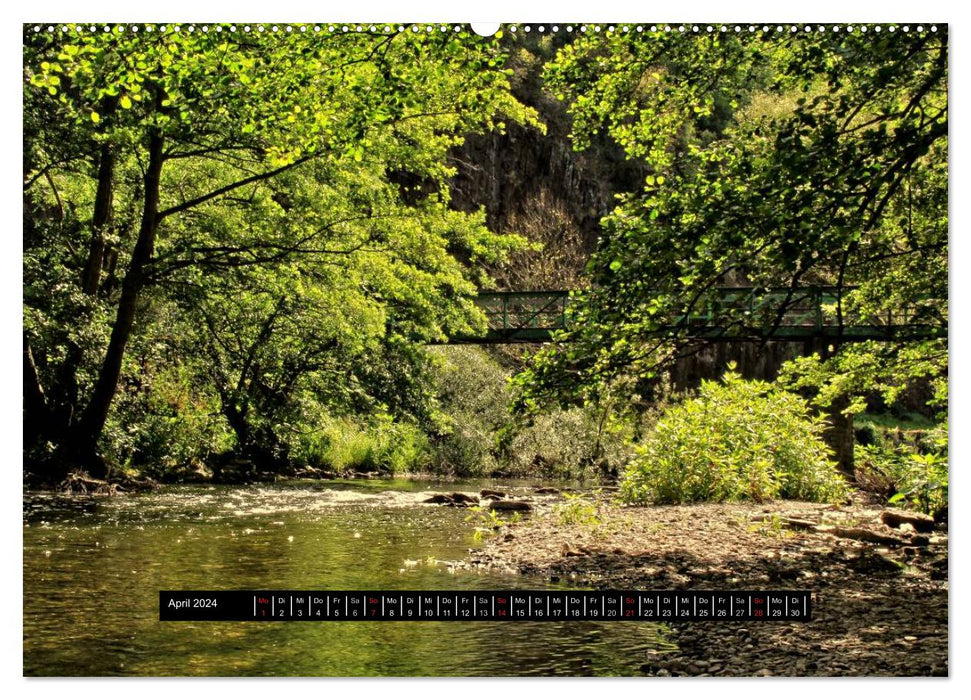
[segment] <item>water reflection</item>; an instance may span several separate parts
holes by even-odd
[[[160,623],[156,616],[159,589],[223,588],[370,589],[468,589],[545,587],[544,582],[450,569],[446,562],[464,558],[474,544],[466,510],[420,505],[428,490],[476,490],[496,483],[471,482],[437,487],[426,482],[378,482],[358,481],[239,487],[172,487],[156,493],[114,497],[58,497],[35,494],[25,497],[24,548],[24,674],[29,675],[385,675],[636,675],[648,650],[666,647],[657,627],[645,623],[611,624],[579,622],[513,623],[424,622],[228,623]]]

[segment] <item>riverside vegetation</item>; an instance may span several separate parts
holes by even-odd
[[[29,485],[146,485],[147,481],[230,480],[365,473],[620,479],[622,498],[636,504],[783,498],[839,502],[858,486],[900,505],[947,517],[947,345],[943,337],[817,343],[758,373],[721,366],[699,385],[677,370],[707,351],[678,321],[705,307],[727,328],[746,323],[742,309],[711,309],[705,290],[722,285],[793,291],[774,311],[780,320],[806,287],[824,285],[839,291],[836,306],[820,310],[839,325],[901,313],[926,326],[947,327],[947,32],[680,36],[676,33],[608,32],[578,36],[397,32],[253,34],[242,40],[233,32],[31,32],[24,42],[24,472]],[[585,194],[601,208],[591,230],[569,203],[574,191],[521,193],[504,204],[467,185],[487,139],[497,143],[557,144],[582,181],[592,172],[614,172]],[[575,286],[573,326],[542,348],[435,347],[449,338],[482,330],[485,317],[472,301],[477,290],[557,284]],[[908,412],[926,423],[915,435],[862,423],[854,436],[854,415],[901,416]]]
[[[583,32],[501,31],[488,38],[440,27],[362,27],[352,32],[305,24],[247,33],[232,25],[97,30],[68,24],[64,32],[23,30],[23,378],[25,549],[25,600],[91,600],[78,618],[46,604],[25,611],[25,673],[184,673],[183,656],[197,673],[419,673],[506,672],[512,643],[520,673],[919,675],[947,673],[948,353],[948,30],[944,25],[894,30],[637,31],[628,25]],[[704,629],[641,629],[637,646],[609,635],[590,647],[557,632],[555,661],[529,636],[488,636],[495,662],[483,662],[484,637],[455,625],[446,637],[402,636],[409,650],[427,646],[430,662],[367,635],[331,641],[322,626],[289,626],[298,661],[280,670],[274,629],[256,630],[256,654],[241,662],[237,633],[186,640],[150,616],[135,622],[101,606],[108,573],[138,611],[152,609],[145,592],[187,584],[349,586],[416,584],[508,585],[519,574],[538,584],[662,588],[808,587],[820,593],[813,626]],[[448,345],[486,329],[477,292],[570,289],[570,325],[543,346]],[[819,287],[834,301],[812,311],[834,334],[796,342],[771,335]],[[858,323],[932,330],[849,343],[844,331]],[[753,305],[720,304],[713,288],[747,288]],[[52,494],[51,490],[115,493],[161,485],[155,492],[131,498]],[[727,335],[709,343],[690,331],[698,316]],[[446,571],[416,564],[448,558]],[[62,636],[62,618],[79,626]]]

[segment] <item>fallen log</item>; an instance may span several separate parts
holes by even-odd
[[[883,535],[864,528],[852,527],[832,526],[820,531],[829,533],[845,539],[852,539],[885,546],[901,546],[909,544],[907,541],[894,537]]]

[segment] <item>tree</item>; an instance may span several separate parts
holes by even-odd
[[[368,32],[334,34],[309,26],[247,32],[224,25],[204,27],[144,27],[140,34],[119,25],[106,32],[71,26],[64,33],[25,33],[25,435],[54,445],[63,455],[52,466],[52,477],[77,460],[97,474],[105,472],[98,448],[146,290],[166,284],[176,271],[274,264],[323,252],[336,221],[314,207],[302,208],[302,218],[285,217],[290,193],[274,184],[308,166],[335,169],[368,161],[377,148],[381,167],[375,177],[385,181],[408,180],[435,185],[449,175],[444,153],[468,131],[502,128],[504,119],[531,121],[533,115],[509,96],[497,40],[380,28]],[[265,213],[272,224],[258,226],[259,237],[248,236],[233,225],[250,225]],[[461,308],[471,288],[455,289],[454,302]],[[361,210],[357,216],[374,220],[384,213]]]
[[[384,412],[415,420],[426,419],[431,396],[411,384],[421,376],[421,344],[472,331],[479,316],[471,300],[480,262],[497,260],[520,242],[515,236],[496,236],[483,226],[484,215],[452,212],[436,196],[409,206],[402,202],[398,187],[379,178],[382,162],[371,160],[354,168],[344,167],[331,173],[307,167],[283,177],[289,205],[286,221],[299,223],[314,217],[298,211],[305,206],[331,218],[326,249],[292,242],[302,253],[277,262],[238,266],[212,254],[221,247],[214,241],[194,240],[194,249],[158,261],[172,270],[169,285],[173,302],[181,305],[197,330],[192,337],[208,358],[208,381],[217,389],[223,410],[244,455],[267,466],[287,462],[288,442],[280,431],[287,425],[310,426],[320,409],[361,414]],[[264,230],[275,225],[259,206],[248,227],[257,231],[250,245],[232,250],[272,259],[280,255],[281,239]],[[205,265],[185,266],[179,258],[195,253],[209,256]],[[303,241],[299,227],[291,223],[286,229]],[[273,193],[265,190],[261,196],[272,200]]]
[[[906,312],[921,322],[946,326],[947,176],[947,30],[872,34],[823,32],[702,35],[620,33],[581,37],[548,67],[548,83],[571,104],[576,145],[582,148],[592,135],[604,131],[652,170],[642,191],[629,193],[603,222],[603,235],[589,267],[593,286],[579,297],[575,329],[562,339],[572,341],[540,353],[531,369],[520,377],[521,407],[539,407],[544,400],[592,400],[607,386],[625,385],[630,391],[684,353],[692,352],[687,323],[692,314],[715,313],[721,327],[740,327],[746,320],[741,309],[713,309],[711,290],[720,285],[744,283],[763,290],[782,287],[789,291],[770,310],[776,325],[813,284],[835,287],[837,302],[829,312],[840,330],[854,317]],[[879,382],[898,387],[917,374],[940,375],[946,369],[946,341],[902,342],[855,349],[836,338],[816,357],[817,371],[803,384],[841,386],[818,396],[839,413],[852,410],[845,392],[866,393]],[[833,378],[850,364],[867,366],[851,383]]]

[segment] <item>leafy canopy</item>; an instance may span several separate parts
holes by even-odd
[[[836,287],[838,302],[825,310],[828,323],[841,328],[859,319],[878,324],[895,314],[898,320],[938,326],[947,324],[947,32],[819,33],[692,36],[618,32],[584,36],[560,52],[545,74],[552,91],[570,103],[576,147],[583,148],[595,134],[607,134],[650,170],[642,190],[628,193],[603,221],[603,233],[588,269],[592,287],[578,296],[575,328],[562,339],[572,341],[540,352],[531,369],[519,377],[523,408],[536,408],[550,400],[572,402],[595,398],[611,385],[633,390],[690,349],[686,324],[691,315],[712,312],[712,288],[739,285],[790,290],[771,310],[776,323],[815,285]],[[941,376],[947,366],[945,341],[903,342],[856,348],[835,341],[831,349],[791,368],[804,384],[825,385],[824,402],[840,392],[899,387],[915,376]],[[723,308],[715,322],[725,328],[744,327],[748,320],[740,309]],[[840,378],[855,365],[868,369]]]

